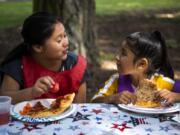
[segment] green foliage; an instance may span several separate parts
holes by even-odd
[[[139,11],[140,10],[145,10],[142,12],[145,12],[147,10],[156,10],[162,8],[160,9],[165,9],[180,8],[180,1],[178,0],[96,0],[96,11],[98,15],[101,15],[114,14],[118,12],[127,11],[131,11],[135,10]]]
[[[108,52],[110,53],[106,53],[102,51],[100,51],[100,61],[107,60],[111,60],[109,61],[114,60],[115,60],[115,54],[113,53]]]
[[[32,2],[0,2],[0,29],[1,29],[17,26],[21,25],[26,17],[32,13]]]
[[[178,46],[177,42],[173,39],[168,39],[170,40],[166,40],[167,47],[170,48],[177,48]]]

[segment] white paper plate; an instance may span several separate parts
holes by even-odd
[[[19,113],[27,103],[29,103],[33,106],[36,102],[40,101],[45,107],[49,107],[52,101],[56,100],[54,99],[39,99],[37,100],[27,101],[21,102],[15,105],[11,108],[11,113],[12,117],[13,117],[19,120],[26,122],[49,122],[54,121],[65,118],[66,117],[70,115],[74,112],[75,112],[76,108],[77,107],[73,104],[65,111],[59,115],[45,118],[32,118],[28,116],[24,116]]]
[[[139,113],[150,114],[162,114],[171,113],[175,112],[180,111],[179,104],[173,104],[173,105],[169,107],[159,108],[145,108],[133,105],[134,104],[123,105],[125,104],[119,104],[119,108],[120,107],[126,110]]]

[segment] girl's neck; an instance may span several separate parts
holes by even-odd
[[[140,75],[138,76],[132,76],[132,84],[136,87],[138,87],[140,83],[141,80],[145,79],[145,76],[143,74],[142,76]]]
[[[62,60],[53,60],[45,59],[40,56],[32,55],[34,56],[32,56],[35,61],[45,68],[52,71],[59,71],[60,68],[62,63]]]

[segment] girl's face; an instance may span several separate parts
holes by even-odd
[[[133,75],[137,73],[136,66],[137,65],[133,62],[135,57],[133,53],[128,47],[128,46],[125,41],[124,41],[121,46],[118,52],[118,55],[116,57],[116,62],[118,70],[121,75],[129,74]]]
[[[45,57],[50,60],[56,60],[54,59],[61,60],[65,60],[67,58],[68,48],[68,40],[65,30],[64,26],[60,23],[56,23],[54,27],[54,31],[50,37],[50,38],[46,40],[44,47],[43,45],[43,50],[42,52],[44,56]]]

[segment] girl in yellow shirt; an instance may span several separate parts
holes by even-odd
[[[134,93],[133,93],[139,85],[139,82],[143,79],[148,78],[150,79],[155,73],[159,73],[158,74],[154,80],[158,85],[158,83],[160,79],[156,79],[162,77],[166,77],[170,79],[170,80],[173,79],[174,75],[172,68],[169,62],[166,50],[166,46],[165,41],[160,32],[156,31],[151,33],[137,32],[133,33],[126,37],[125,39],[120,46],[116,60],[118,70],[118,74],[112,75],[109,80],[105,83],[105,86],[101,89],[99,91],[92,99],[93,102],[118,103],[116,104],[122,103],[127,104],[136,102],[136,97]],[[170,89],[174,88],[173,87],[173,83],[172,86]]]

